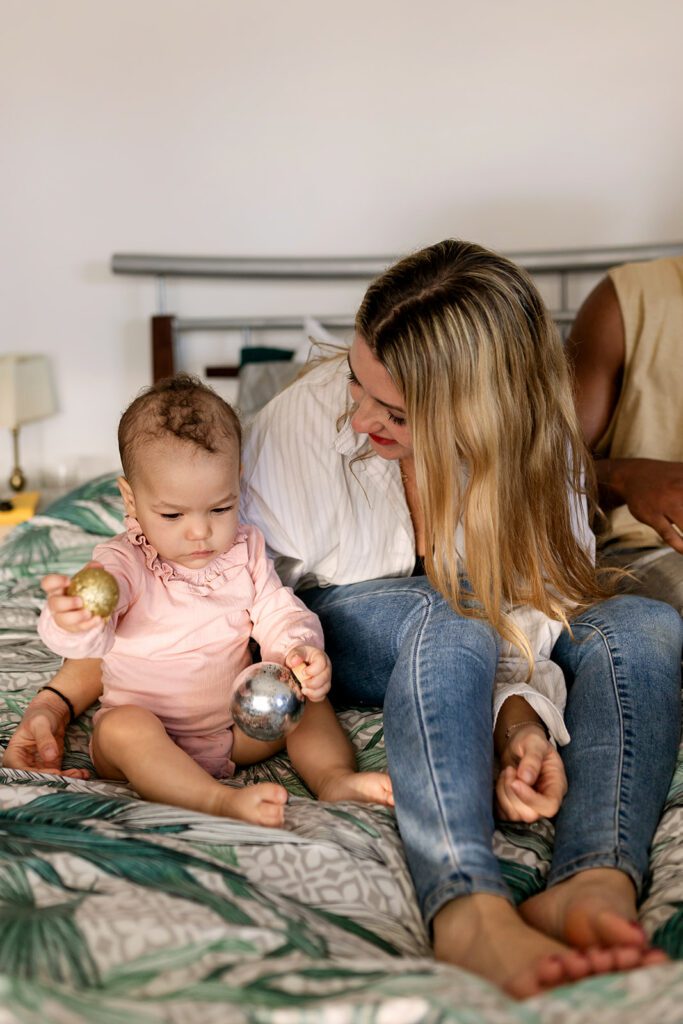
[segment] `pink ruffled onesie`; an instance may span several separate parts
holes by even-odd
[[[67,658],[102,658],[103,695],[95,720],[112,708],[130,704],[147,708],[157,715],[174,741],[215,777],[233,773],[231,699],[235,677],[252,661],[247,643],[252,635],[260,645],[262,659],[282,663],[289,648],[302,644],[324,646],[319,619],[280,581],[266,552],[263,536],[255,526],[241,525],[233,546],[202,569],[193,570],[162,560],[148,543],[137,520],[126,517],[127,532],[94,548],[93,557],[115,576],[119,587],[119,602],[109,621],[84,633],[70,633],[58,627],[47,606],[42,611],[37,629],[45,645]]]

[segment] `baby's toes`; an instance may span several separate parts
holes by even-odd
[[[266,827],[278,828],[284,826],[284,805],[280,804],[275,804],[265,801],[259,805],[259,823]]]
[[[274,783],[259,783],[257,787],[258,793],[260,799],[269,803],[283,805],[287,803],[288,799],[288,793],[284,786]]]
[[[389,775],[383,772],[373,772],[366,774],[367,799],[371,802],[381,803],[394,807],[393,788]]]

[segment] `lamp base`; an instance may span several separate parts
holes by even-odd
[[[25,475],[19,466],[19,427],[15,425],[12,429],[13,458],[14,466],[9,481],[10,487],[16,492],[21,491],[25,487],[26,481]]]
[[[16,492],[23,490],[26,484],[26,478],[20,467],[15,467],[9,479],[9,484],[12,490]]]

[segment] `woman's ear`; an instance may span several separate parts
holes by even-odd
[[[128,482],[125,477],[122,476],[117,478],[117,484],[123,500],[126,514],[135,518],[136,516],[135,501],[133,492]]]

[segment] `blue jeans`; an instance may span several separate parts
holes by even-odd
[[[333,669],[332,699],[338,704],[383,706],[387,758],[395,795],[397,819],[422,912],[428,924],[443,904],[462,895],[485,892],[512,899],[492,850],[494,824],[492,794],[493,778],[492,695],[500,640],[489,624],[457,615],[423,577],[375,580],[352,585],[304,590],[299,596],[320,616]],[[566,719],[572,742],[562,750],[570,788],[556,820],[556,836],[549,885],[590,867],[614,867],[628,873],[639,892],[648,863],[648,851],[673,774],[680,732],[680,668],[683,628],[680,616],[669,606],[640,597],[615,597],[580,614],[573,624],[574,640],[565,631],[557,641],[552,656],[566,674],[568,692]]]

